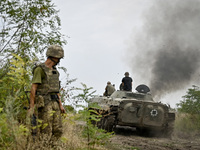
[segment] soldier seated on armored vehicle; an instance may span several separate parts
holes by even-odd
[[[112,85],[110,81],[109,82],[108,80],[107,85],[105,89],[105,91],[103,95],[105,96],[109,96],[115,91],[115,87]]]

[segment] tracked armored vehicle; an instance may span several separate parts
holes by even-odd
[[[147,132],[160,133],[166,136],[170,136],[173,130],[174,123],[175,119],[175,112],[170,112],[170,108],[167,105],[160,102],[155,102],[152,97],[150,93],[150,89],[145,85],[140,85],[136,88],[137,92],[120,91],[116,91],[109,97],[99,96],[101,97],[95,97],[91,99],[89,104],[96,103],[101,107],[95,110],[102,116],[100,121],[94,123],[99,128],[104,129],[108,131],[113,131],[117,125],[124,126],[135,127],[138,132],[142,133]]]

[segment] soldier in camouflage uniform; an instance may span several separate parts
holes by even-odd
[[[61,100],[59,94],[60,87],[59,74],[55,66],[59,63],[60,59],[64,57],[64,51],[60,46],[56,45],[51,45],[48,49],[46,53],[47,59],[44,63],[38,64],[33,70],[33,77],[30,96],[30,107],[29,112],[34,112],[34,106],[37,110],[39,120],[42,120],[42,123],[38,122],[38,125],[41,125],[40,130],[41,135],[48,135],[45,137],[48,137],[50,141],[52,138],[57,139],[62,136],[62,128],[61,113],[65,113],[65,110],[61,102]]]
[[[105,96],[109,96],[115,91],[115,87],[112,85],[110,81],[109,82],[108,80],[107,85],[105,89],[105,91],[103,95]]]

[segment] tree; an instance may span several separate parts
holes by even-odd
[[[58,14],[58,10],[55,9],[55,5],[49,0],[0,0],[0,24],[1,22],[0,31],[0,59],[1,57],[0,64],[1,64],[0,79],[8,72],[9,60],[12,56],[12,53],[16,54],[22,57],[25,62],[30,60],[38,56],[38,54],[42,54],[48,45],[55,44],[62,45],[66,43],[63,36],[60,31],[61,22]]]
[[[189,136],[195,137],[196,134],[197,136],[200,130],[200,88],[197,86],[193,85],[193,87],[188,89],[187,93],[184,97],[183,95],[183,100],[179,103],[177,104],[178,108],[178,111],[176,119],[176,131],[178,134],[181,133],[181,138],[184,134],[188,137]]]
[[[12,88],[8,88],[4,86],[11,86],[4,82],[12,81],[17,83],[16,79],[8,73],[13,72],[13,67],[14,68],[19,67],[12,63],[15,59],[16,61],[20,58],[22,59],[20,63],[24,64],[21,70],[27,70],[20,73],[20,75],[24,77],[26,83],[30,83],[30,76],[31,69],[34,65],[33,61],[39,58],[43,58],[43,52],[49,45],[53,44],[57,44],[62,45],[66,43],[63,36],[60,31],[61,23],[60,19],[58,15],[58,10],[55,9],[55,5],[49,0],[1,0],[0,3],[0,65],[0,84],[3,89],[10,89],[3,93],[0,98],[5,98],[14,92]],[[22,84],[20,90],[24,91],[25,90]],[[17,69],[14,70],[17,74]]]
[[[199,87],[194,85],[193,88],[188,89],[187,93],[184,97],[183,95],[183,100],[179,103],[176,105],[180,108],[177,109],[181,112],[187,113],[193,115],[200,115],[200,89]]]
[[[24,129],[20,133],[24,134],[26,129],[21,123],[23,119],[23,115],[27,112],[24,110],[23,112],[23,106],[28,102],[27,98],[26,91],[30,89],[30,81],[32,69],[35,60],[39,58],[43,58],[43,52],[49,45],[56,44],[63,46],[66,42],[63,35],[60,33],[61,27],[61,22],[54,4],[49,0],[0,0],[0,125],[0,131],[2,131],[0,137],[0,145],[4,150],[11,146],[15,147],[15,149],[23,149],[23,144],[22,144],[16,140],[20,139],[19,130]],[[23,127],[20,129],[19,127]]]

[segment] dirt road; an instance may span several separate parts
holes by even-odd
[[[116,131],[116,135],[111,138],[112,147],[111,145],[110,149],[117,150],[200,150],[200,137],[199,139],[195,138],[194,139],[190,138],[186,139],[182,139],[177,137],[168,138],[158,137],[152,137],[142,136],[138,135],[135,129],[127,127],[127,128],[118,127]]]

